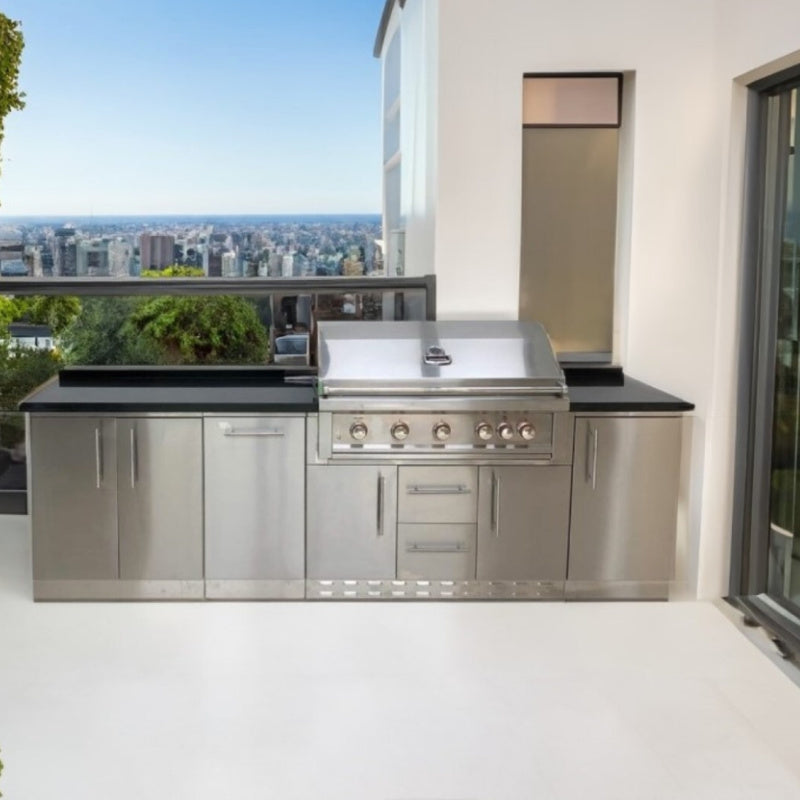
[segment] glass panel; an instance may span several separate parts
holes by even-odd
[[[557,76],[542,77],[533,76],[523,78],[523,124],[546,126],[594,126],[617,125],[619,121],[619,100],[620,78],[604,76]]]
[[[775,392],[770,509],[770,545],[768,575],[768,592],[800,606],[800,339],[800,162],[795,153],[796,144],[800,138],[797,104],[798,89],[790,92],[789,115],[789,149],[786,191],[786,212],[784,220],[780,267],[775,375]]]

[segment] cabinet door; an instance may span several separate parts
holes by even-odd
[[[397,485],[397,469],[393,466],[333,466],[308,466],[307,471],[307,578],[313,579],[393,579],[395,575]]]
[[[116,484],[115,424],[113,419],[68,417],[34,417],[30,419],[31,503],[34,580],[99,580],[116,579],[118,574],[118,556]]]
[[[576,418],[571,532],[568,579],[582,581],[667,581],[673,576],[681,436],[681,420],[677,418],[598,418]]]
[[[202,578],[202,423],[201,419],[175,418],[137,418],[117,420],[118,444],[118,501],[120,552],[120,578],[130,580],[186,580]]]
[[[304,483],[305,447],[305,418],[259,417],[205,418],[204,425],[205,498],[205,579],[228,580],[302,580],[304,576],[305,488]]]
[[[533,580],[562,581],[566,578],[571,470],[568,466],[509,466],[505,467],[481,467],[479,477],[479,516],[477,558],[477,580]]]

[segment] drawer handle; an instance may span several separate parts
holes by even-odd
[[[469,494],[471,491],[468,486],[461,484],[459,485],[409,485],[407,488],[407,494],[414,495],[454,495]]]
[[[229,437],[273,437],[277,438],[284,437],[285,433],[282,431],[270,429],[258,430],[238,430],[234,428],[228,423],[220,423],[220,428],[223,432],[224,436]]]
[[[454,543],[412,543],[406,547],[406,552],[439,553],[456,553],[469,551],[469,546],[460,542]]]

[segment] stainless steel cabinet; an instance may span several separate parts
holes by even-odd
[[[309,580],[330,579],[393,579],[395,575],[397,512],[397,467],[391,466],[310,465],[307,469],[307,576]]]
[[[202,455],[202,430],[200,418],[130,418],[34,415],[30,416],[32,524],[34,561],[34,598],[43,599],[203,598]]]
[[[166,581],[199,580],[203,579],[202,470],[202,431],[200,419],[168,418],[127,418],[117,420],[119,550],[120,550],[120,579]]]
[[[304,469],[305,417],[263,417],[213,417],[204,419],[205,507],[205,569],[207,597],[304,597],[305,474]]]
[[[578,417],[576,421],[569,564],[568,577],[570,581],[597,582],[665,582],[673,577],[681,440],[681,419],[676,417]]]
[[[559,582],[563,585],[566,575],[571,469],[567,466],[515,466],[487,467],[479,469],[477,580],[506,580]]]
[[[49,587],[40,583],[64,580],[111,580],[118,576],[118,553],[116,487],[116,437],[114,420],[99,418],[67,418],[63,416],[44,417],[32,416],[30,420],[29,444],[32,469],[30,492],[33,541],[33,573],[35,594],[46,594]]]

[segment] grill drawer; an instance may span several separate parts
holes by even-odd
[[[468,524],[399,524],[398,530],[397,577],[402,580],[426,579],[437,580],[471,580],[475,578],[476,564],[476,526]]]
[[[477,519],[477,467],[456,467],[399,467],[398,506],[398,522],[403,523],[475,523]]]

